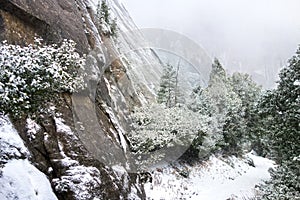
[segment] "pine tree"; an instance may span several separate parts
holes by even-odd
[[[262,193],[260,197],[259,195],[259,200],[299,200],[300,198],[300,169],[299,171],[300,163],[300,156],[298,156],[289,161],[285,161],[279,166],[274,170],[273,168],[270,172],[272,177],[272,179],[271,180],[266,182],[268,184],[261,186]]]
[[[221,83],[226,82],[226,73],[220,62],[217,58],[215,58],[213,63],[212,66],[212,70],[210,74],[209,85],[209,86],[214,85],[218,83]]]
[[[290,58],[288,66],[281,71],[279,75],[280,78],[277,89],[268,92],[261,101],[260,106],[261,111],[259,116],[263,119],[268,119],[268,124],[264,128],[271,142],[273,153],[279,163],[284,160],[289,160],[296,156],[300,155],[300,147],[299,149],[300,141],[299,127],[300,115],[300,88],[299,84],[300,78],[300,49],[298,49],[295,56],[293,56],[291,60]]]
[[[172,65],[168,64],[167,64],[164,69],[164,70],[163,74],[161,78],[159,90],[158,89],[157,99],[158,103],[162,104],[162,103],[166,105],[166,106],[170,108],[175,106],[177,102],[176,101],[176,97],[178,88],[177,81],[177,74]]]
[[[261,86],[257,85],[252,79],[250,75],[236,72],[229,78],[230,85],[231,85],[233,90],[238,96],[241,99],[243,108],[245,109],[245,112],[247,112],[247,109],[250,109],[253,105],[258,99],[261,93]],[[247,113],[245,113],[246,116]]]
[[[189,106],[193,111],[198,112],[209,116],[211,120],[210,123],[210,128],[213,132],[213,135],[211,137],[211,141],[214,141],[216,150],[222,150],[226,152],[231,154],[236,152],[240,146],[240,140],[242,135],[241,130],[236,127],[242,127],[241,120],[241,116],[239,112],[241,105],[241,101],[238,95],[234,91],[232,87],[224,69],[218,60],[219,59],[215,59],[213,64],[209,82],[208,87],[204,89],[200,87],[196,88],[191,96],[192,100]]]
[[[213,112],[212,103],[206,89],[201,87],[202,86],[197,86],[195,89],[194,88],[190,97],[190,101],[188,105],[189,109],[190,109],[195,112],[197,112],[203,115],[212,116]]]
[[[112,19],[111,17],[109,5],[108,7],[106,0],[101,0],[101,4],[100,1],[99,1],[96,12],[97,12],[96,15],[98,24],[98,28],[101,33],[107,36],[109,36],[116,37],[117,35],[118,26],[117,25],[117,20],[116,18]]]
[[[110,17],[109,8],[105,0],[102,0],[100,5],[100,3],[98,4],[97,13],[99,17],[100,15],[100,19],[101,19],[107,23],[108,25],[110,22]]]
[[[264,186],[262,186],[262,197],[259,199],[277,199],[290,200],[299,199],[300,165],[300,129],[299,131],[300,112],[300,46],[295,55],[289,61],[288,66],[281,70],[279,76],[280,78],[277,89],[268,92],[264,95],[259,104],[260,111],[258,115],[260,122],[261,135],[268,139],[270,152],[273,156],[279,165],[276,171],[271,171],[272,179]]]
[[[236,153],[242,153],[242,149],[245,148],[251,149],[250,148],[251,143],[248,141],[253,138],[249,134],[248,125],[253,123],[250,116],[253,111],[255,103],[258,99],[261,93],[261,87],[256,84],[251,78],[248,74],[235,73],[229,78],[229,82],[231,86],[232,90],[237,96],[240,100],[241,104],[238,108],[235,113],[230,112],[227,114],[228,116],[226,119],[225,124],[223,128],[224,139],[228,145],[230,151]]]
[[[233,92],[232,88],[229,82],[225,71],[218,59],[215,58],[214,62],[212,65],[212,70],[210,74],[209,85],[208,83],[207,92],[210,97],[210,101],[213,101],[214,110],[211,112],[214,112],[218,117],[219,122],[225,121],[222,119],[230,109],[234,108],[237,105],[235,101],[237,99],[237,95]]]

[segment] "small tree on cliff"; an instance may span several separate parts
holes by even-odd
[[[110,9],[106,2],[106,0],[102,0],[100,4],[100,1],[99,1],[97,9],[97,19],[100,24],[99,25],[99,31],[105,35],[114,37],[117,36],[117,31],[118,29],[117,24],[117,20],[116,18],[114,19],[111,18]]]

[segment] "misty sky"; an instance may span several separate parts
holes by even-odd
[[[300,0],[122,0],[138,27],[143,28],[164,28],[179,32],[189,37],[202,46],[213,57],[218,57],[229,71],[238,70],[245,71],[254,74],[266,74],[266,78],[272,80],[272,74],[277,74],[278,68],[285,63],[287,59],[293,55],[300,41]],[[257,77],[260,80],[265,78]]]

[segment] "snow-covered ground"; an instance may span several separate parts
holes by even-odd
[[[26,157],[28,157],[29,153],[27,149],[24,145],[22,140],[7,117],[0,116],[0,145],[1,162],[5,163],[4,166],[0,166],[0,199],[3,200],[19,199],[26,200],[53,200],[57,199],[55,195],[52,190],[50,183],[46,176],[35,167],[30,162]],[[9,159],[12,157],[14,159]]]
[[[190,166],[175,165],[157,169],[153,173],[153,178],[152,183],[146,183],[145,188],[147,199],[162,200],[184,199],[205,200],[216,200],[241,199],[254,196],[255,192],[255,185],[256,185],[270,178],[270,175],[268,171],[269,168],[274,167],[274,162],[268,159],[257,156],[251,153],[246,154],[244,159],[233,157],[226,159],[213,156],[206,162],[192,167]],[[255,167],[248,164],[251,159]],[[187,178],[183,177],[188,174]]]
[[[255,186],[270,178],[268,169],[275,166],[274,162],[265,158],[259,157],[252,153],[247,153],[243,159],[234,157],[226,158],[212,156],[208,161],[192,166],[176,164],[167,167],[157,168],[152,175],[153,179],[151,183],[146,183],[145,188],[146,194],[148,199],[169,200],[178,199],[213,200],[242,199],[248,197],[252,197],[255,193]],[[46,176],[28,161],[29,153],[22,140],[7,117],[0,117],[0,152],[1,156],[0,163],[0,200],[21,199],[33,199],[50,200],[57,199]],[[90,174],[99,173],[96,169],[80,166],[75,163],[69,168],[70,177],[65,176],[58,182],[65,181],[70,182],[69,178],[88,183],[92,183],[98,185],[100,181],[93,178],[89,179]],[[56,123],[64,132],[68,132],[65,127],[58,119]],[[74,189],[84,195],[84,190]],[[71,170],[76,168],[76,174]],[[252,160],[255,167],[250,165]],[[88,168],[89,172],[84,173]],[[80,169],[83,168],[84,174]]]

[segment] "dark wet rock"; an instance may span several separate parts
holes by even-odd
[[[81,8],[77,4],[75,0],[46,0],[48,1],[40,0],[31,1],[25,0],[6,0],[0,2],[1,18],[0,29],[1,39],[5,39],[12,43],[26,44],[32,42],[35,35],[40,36],[48,42],[54,42],[58,43],[65,38],[74,40],[77,44],[77,49],[82,53],[86,53],[89,49],[88,41],[85,34],[85,29],[82,18]]]

